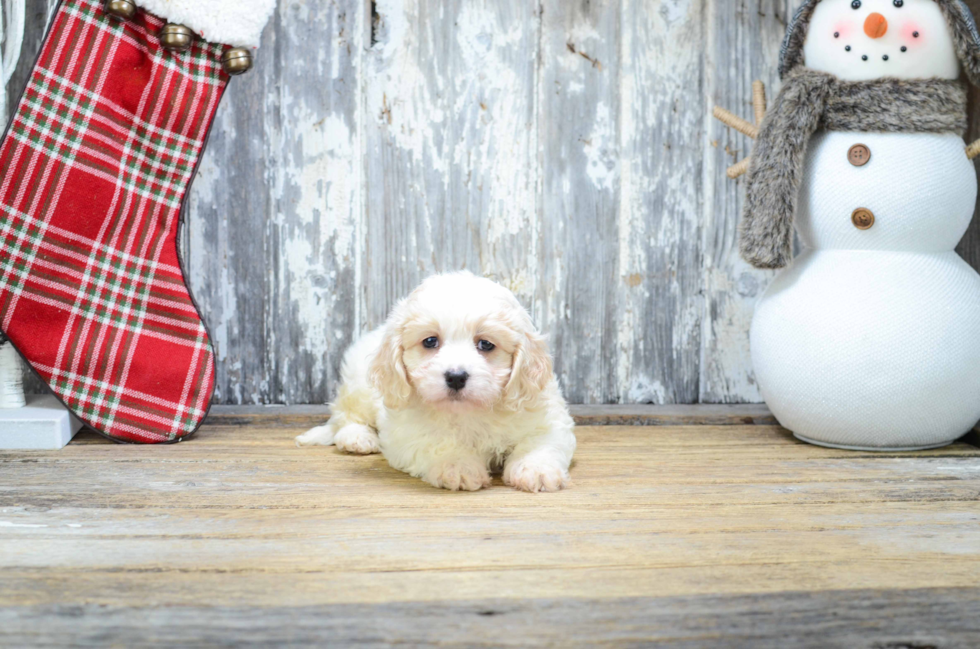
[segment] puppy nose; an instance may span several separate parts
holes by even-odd
[[[446,383],[449,388],[455,391],[459,391],[464,388],[468,379],[468,373],[464,371],[447,371],[445,374]]]
[[[888,30],[888,23],[886,18],[880,13],[871,13],[867,18],[864,25],[864,31],[871,39],[877,39],[885,36]]]

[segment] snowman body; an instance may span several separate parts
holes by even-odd
[[[978,189],[973,164],[965,155],[963,140],[954,134],[820,132],[810,141],[795,224],[805,251],[772,282],[757,307],[751,330],[752,358],[761,392],[778,420],[799,437],[820,444],[852,448],[905,449],[935,447],[953,442],[980,421],[980,277],[954,250],[971,222]],[[874,216],[873,226],[863,229],[868,223],[851,218],[859,208]],[[871,156],[855,165],[851,152],[858,145]]]
[[[980,276],[954,252],[972,219],[977,196],[976,172],[961,137],[953,133],[818,131],[807,145],[795,224],[804,251],[771,283],[756,309],[750,335],[752,357],[760,390],[778,420],[800,438],[823,445],[862,449],[915,449],[941,446],[957,440],[980,420]],[[936,0],[806,0],[812,9],[802,48],[802,65],[857,83],[883,78],[957,80],[961,66],[950,25]]]

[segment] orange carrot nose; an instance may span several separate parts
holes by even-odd
[[[888,23],[886,18],[880,13],[872,13],[867,18],[864,25],[864,31],[870,38],[875,39],[880,38],[886,35],[888,28]]]

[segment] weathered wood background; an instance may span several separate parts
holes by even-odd
[[[509,285],[551,337],[559,374],[570,401],[581,403],[753,402],[760,400],[751,369],[747,333],[754,303],[771,277],[742,263],[736,251],[736,226],[742,199],[742,184],[727,180],[724,169],[751,149],[748,140],[709,118],[716,103],[750,117],[752,79],[775,83],[779,44],[795,0],[281,0],[253,72],[231,84],[189,201],[188,225],[183,234],[192,286],[214,335],[219,358],[218,403],[318,403],[329,399],[336,387],[342,352],[355,336],[381,323],[392,303],[430,273],[465,268]],[[52,0],[30,0],[27,46],[11,92],[22,88]],[[960,252],[973,264],[980,262],[980,225],[969,232]]]

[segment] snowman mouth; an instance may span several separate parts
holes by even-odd
[[[891,57],[888,53],[881,55],[881,60],[885,62],[890,61]],[[867,54],[863,54],[861,57],[863,62],[869,62],[872,58]],[[902,51],[906,51],[904,48]]]
[[[862,61],[867,62],[871,60],[871,55],[865,53],[861,55]],[[903,45],[899,48],[899,52],[903,54],[908,52],[908,45]],[[891,55],[887,53],[882,55],[882,60],[886,62],[890,60]],[[846,52],[853,52],[853,47],[849,44],[844,47]],[[913,34],[913,38],[917,39],[921,36],[919,31],[915,31]],[[834,32],[834,38],[837,39],[841,36],[840,32]]]
[[[886,53],[881,56],[881,60],[887,62],[891,60],[891,54]],[[871,55],[867,54],[862,54],[861,57],[862,61],[867,62],[871,61]],[[902,46],[899,51],[902,53],[906,53],[908,49],[906,46]],[[847,53],[852,51],[853,47],[849,45],[844,47]]]

